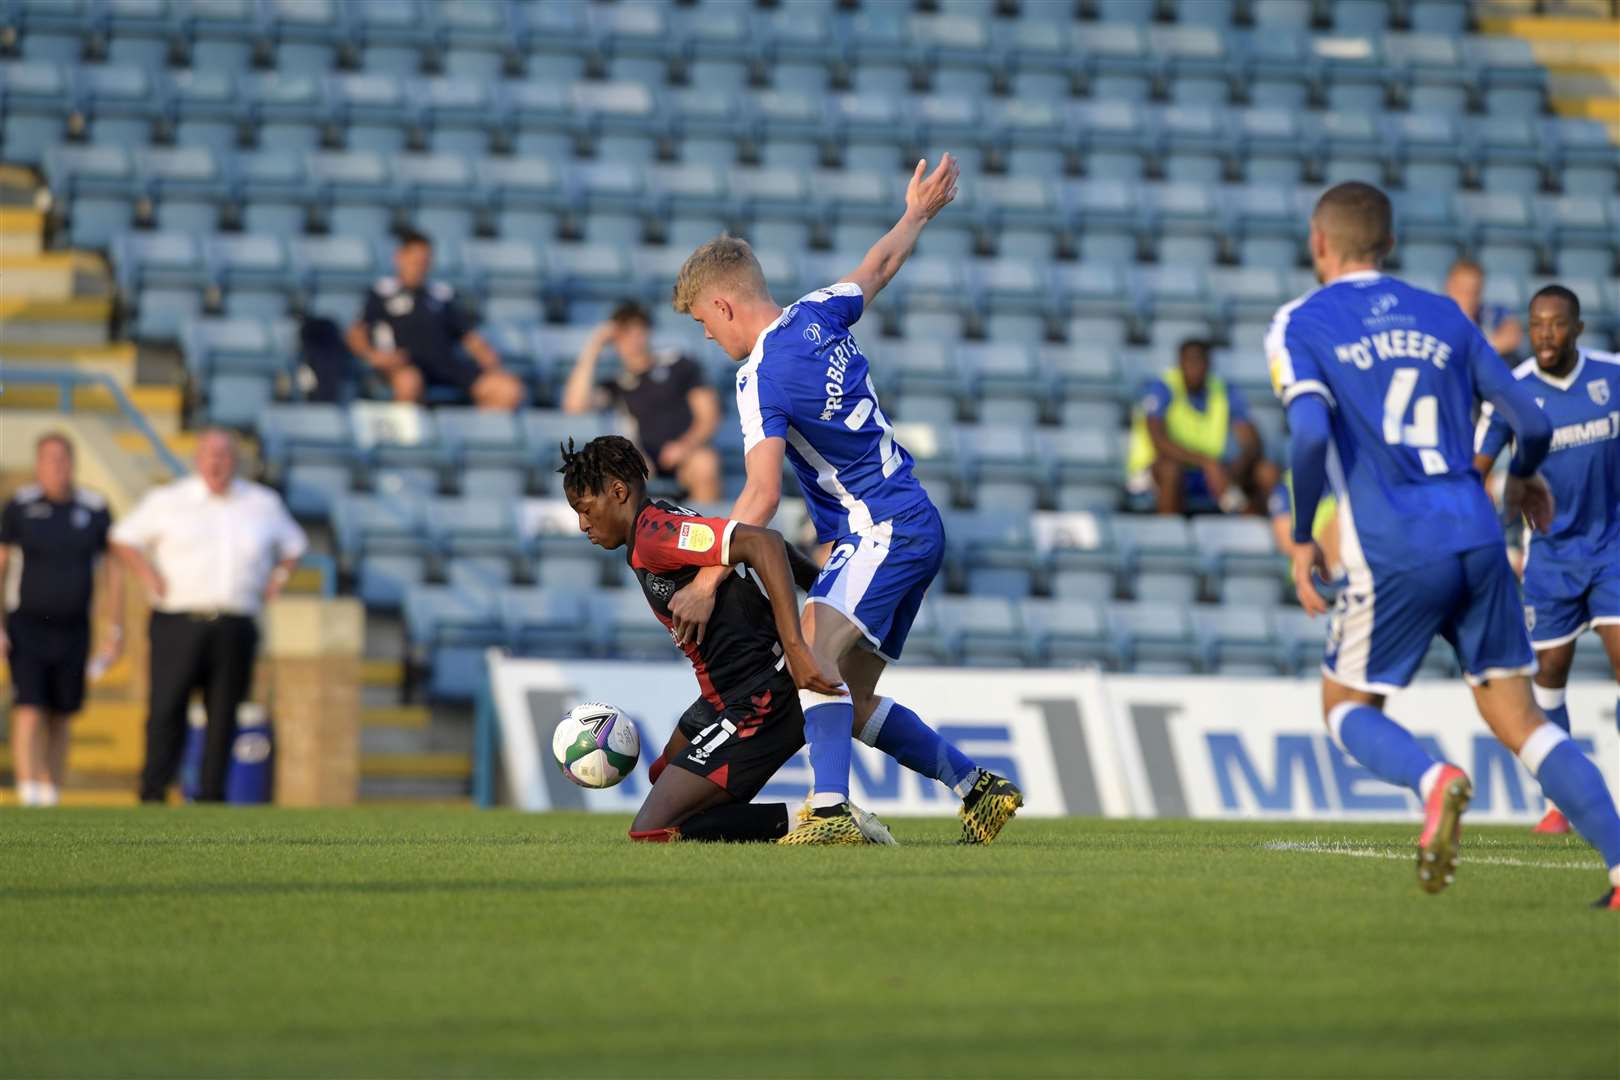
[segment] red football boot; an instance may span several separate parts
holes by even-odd
[[[1532,830],[1533,834],[1556,835],[1563,835],[1571,833],[1572,829],[1565,815],[1555,807],[1550,807],[1543,818]]]
[[[1460,769],[1448,764],[1443,766],[1426,802],[1425,823],[1419,842],[1418,873],[1420,885],[1428,893],[1437,893],[1453,882],[1459,854],[1461,817],[1471,799],[1472,787],[1470,780]]]

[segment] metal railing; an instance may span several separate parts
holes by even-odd
[[[116,381],[106,373],[19,367],[0,365],[0,394],[4,394],[4,387],[12,385],[38,385],[55,386],[58,391],[58,410],[65,413],[72,413],[75,407],[74,396],[78,387],[100,387],[110,395],[122,415],[147,441],[160,462],[176,477],[184,475],[189,471],[179,457],[170,449]]]

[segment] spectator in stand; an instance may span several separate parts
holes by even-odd
[[[568,414],[581,414],[612,405],[617,407],[635,429],[635,440],[656,475],[674,478],[690,501],[714,504],[723,498],[720,457],[709,444],[721,416],[718,396],[695,361],[675,350],[653,350],[650,344],[651,316],[634,300],[619,304],[608,321],[599,326],[583,346],[565,386],[562,407]],[[614,379],[599,380],[595,371],[603,349],[613,347],[621,360],[621,370]]]
[[[1506,361],[1517,356],[1524,342],[1523,325],[1507,306],[1499,304],[1487,304],[1484,300],[1485,274],[1480,264],[1465,257],[1456,261],[1448,271],[1443,290],[1483,332],[1496,352]]]
[[[480,408],[511,411],[521,406],[524,394],[521,379],[503,368],[495,351],[474,328],[456,302],[453,288],[443,282],[431,281],[432,247],[429,237],[407,229],[400,233],[394,257],[395,275],[377,280],[367,297],[361,315],[349,329],[346,340],[350,349],[385,377],[397,402],[421,402],[431,390],[469,400]]]
[[[150,687],[146,759],[139,786],[142,802],[162,802],[181,762],[191,694],[201,688],[207,713],[199,801],[222,801],[239,706],[249,694],[258,635],[255,616],[278,594],[307,545],[305,537],[273,490],[238,478],[235,436],[221,429],[205,429],[198,438],[195,474],[152,490],[111,532],[114,549],[143,583],[153,603],[150,631]]]
[[[12,546],[23,554],[16,609],[0,627],[0,654],[8,657],[14,692],[11,738],[19,801],[23,806],[55,806],[66,769],[69,718],[82,708],[88,669],[105,671],[119,656],[123,633],[122,577],[115,560],[102,560],[103,646],[90,660],[93,578],[98,558],[106,552],[110,518],[104,497],[74,484],[74,449],[65,434],[50,432],[37,439],[34,482],[18,490],[0,512],[0,583],[4,582]]]
[[[1127,489],[1133,494],[1154,493],[1157,513],[1186,513],[1206,504],[1228,513],[1264,513],[1269,494],[1278,481],[1278,468],[1263,457],[1263,444],[1240,391],[1211,372],[1211,345],[1201,339],[1188,339],[1178,348],[1178,363],[1145,385],[1133,423],[1127,466]]]

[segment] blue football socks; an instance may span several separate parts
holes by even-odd
[[[1354,760],[1383,780],[1409,789],[1422,796],[1422,781],[1426,772],[1438,763],[1424,750],[1413,735],[1380,711],[1369,706],[1343,703],[1329,713],[1329,724],[1336,741]]]
[[[801,690],[800,699],[805,720],[804,729],[812,769],[814,790],[812,807],[832,806],[848,801],[852,730],[854,719],[853,706],[847,698],[836,698]]]
[[[891,757],[910,770],[935,779],[949,787],[960,797],[965,797],[977,778],[978,768],[974,762],[931,728],[913,711],[889,698],[882,698],[860,732],[861,740]]]
[[[1562,730],[1549,723],[1536,729],[1519,751],[1520,760],[1539,782],[1545,795],[1565,816],[1577,832],[1598,850],[1606,866],[1612,869],[1620,867],[1620,817],[1600,771]]]

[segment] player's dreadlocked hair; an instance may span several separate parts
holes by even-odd
[[[601,493],[611,479],[619,479],[633,489],[645,483],[649,472],[646,461],[632,442],[622,436],[607,435],[595,438],[576,451],[572,437],[566,445],[560,444],[562,464],[558,471],[562,476],[565,491],[588,493]]]

